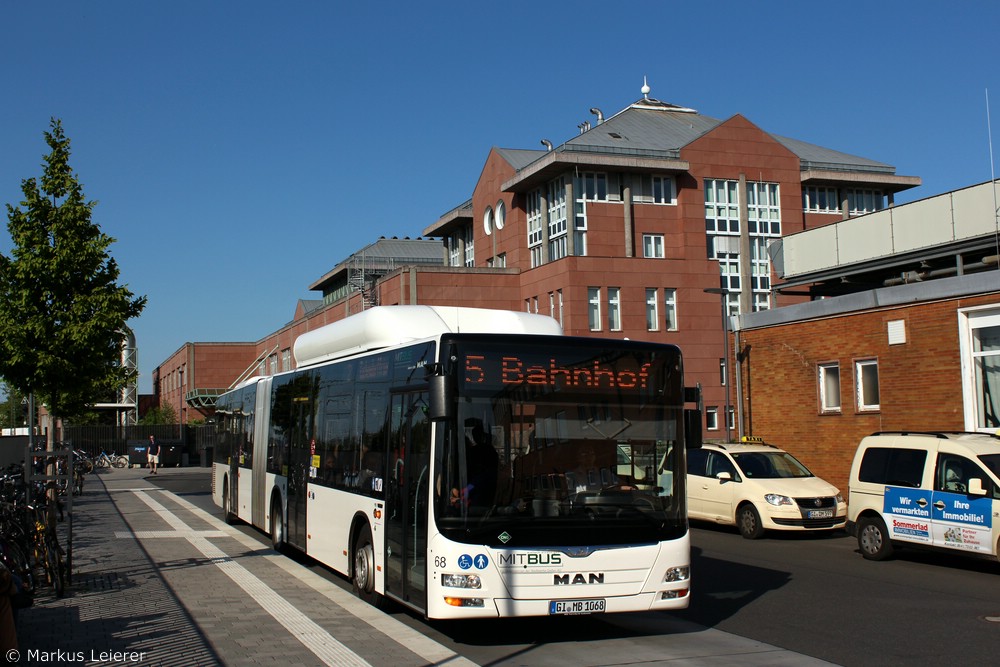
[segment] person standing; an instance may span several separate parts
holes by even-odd
[[[154,435],[149,435],[149,445],[147,450],[148,464],[152,474],[157,474],[157,468],[159,463],[160,447],[156,440]]]

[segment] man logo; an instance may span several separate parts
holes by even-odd
[[[604,583],[604,579],[605,575],[602,571],[601,573],[577,573],[572,575],[568,574],[561,575],[559,574],[554,575],[554,585],[560,586],[565,585],[592,584],[599,584]]]

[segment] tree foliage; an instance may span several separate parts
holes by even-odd
[[[10,258],[0,253],[0,375],[12,386],[25,394],[33,392],[55,417],[70,417],[83,411],[88,404],[114,394],[132,379],[135,371],[122,366],[121,356],[127,321],[138,316],[145,306],[146,297],[136,297],[124,286],[118,285],[119,267],[108,251],[114,239],[103,233],[91,219],[96,202],[86,201],[80,184],[69,164],[70,144],[58,119],[51,119],[50,131],[43,133],[51,152],[44,158],[42,177],[22,180],[23,200],[17,208],[7,203],[8,227],[13,246]]]
[[[152,425],[175,424],[179,423],[176,410],[170,403],[164,403],[159,406],[151,409],[138,421],[139,425]]]

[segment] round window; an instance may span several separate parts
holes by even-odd
[[[494,210],[488,206],[484,214],[483,225],[486,235],[491,235],[493,231],[494,223]]]
[[[504,226],[505,222],[505,205],[503,200],[499,200],[496,205],[495,222],[497,230],[502,230]]]

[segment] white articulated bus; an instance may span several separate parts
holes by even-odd
[[[689,605],[690,545],[686,510],[685,447],[700,445],[700,412],[684,406],[698,394],[684,388],[681,353],[674,345],[563,336],[557,321],[542,315],[469,308],[418,306],[376,307],[299,337],[294,346],[297,370],[247,381],[217,399],[219,438],[213,469],[213,496],[228,520],[243,520],[270,534],[276,549],[295,548],[350,578],[358,596],[376,605],[389,598],[435,619],[524,616],[681,609]]]

